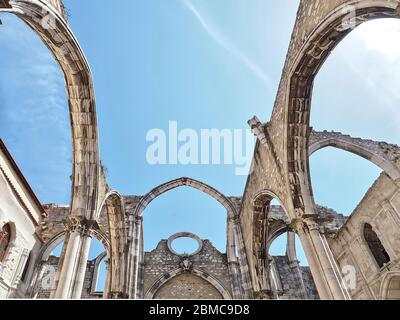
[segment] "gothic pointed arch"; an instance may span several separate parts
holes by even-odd
[[[382,169],[394,181],[400,179],[400,170],[396,164],[396,163],[400,158],[400,150],[398,146],[382,142],[378,142],[370,140],[365,140],[360,138],[356,138],[336,132],[327,132],[329,131],[320,132],[312,131],[310,135],[309,150],[309,156],[321,149],[328,147],[334,147],[357,155],[373,163]]]
[[[316,1],[301,1],[296,25],[293,34],[296,36],[292,38],[271,121],[271,127],[277,128],[280,124],[284,125],[285,130],[283,145],[284,163],[287,173],[286,179],[291,201],[289,207],[293,206],[293,210],[297,215],[316,214],[315,205],[313,198],[309,171],[308,148],[311,132],[310,123],[311,101],[314,80],[324,62],[339,42],[343,39],[356,27],[364,22],[374,19],[390,17],[398,18],[400,13],[398,0],[383,1],[379,0],[367,0],[353,1],[330,1],[328,6],[324,6]]]
[[[234,295],[237,298],[247,297],[251,295],[251,287],[249,271],[247,264],[247,258],[245,254],[240,225],[239,223],[237,210],[233,203],[224,195],[214,188],[204,183],[194,179],[186,177],[182,177],[160,185],[152,190],[141,198],[135,209],[133,214],[134,220],[130,228],[130,234],[134,234],[137,239],[133,242],[137,244],[132,249],[135,260],[130,267],[131,271],[131,277],[130,282],[136,282],[130,286],[136,289],[131,295],[136,296],[140,293],[138,280],[133,280],[139,278],[139,260],[143,259],[142,218],[144,209],[155,199],[165,193],[173,189],[185,186],[193,188],[203,192],[212,197],[226,208],[228,217],[227,234],[227,255],[233,286]],[[240,257],[236,257],[236,246],[238,249]],[[239,261],[239,267],[241,271],[236,270],[238,263]],[[145,293],[141,292],[142,296]]]
[[[98,140],[95,97],[91,72],[86,58],[65,18],[63,1],[57,0],[30,1],[26,0],[0,1],[0,11],[15,14],[31,27],[31,28],[41,39],[49,49],[59,64],[64,74],[68,96],[73,145],[72,202],[70,214],[93,219],[97,209],[97,199],[100,168]]]
[[[289,219],[281,205],[282,210],[273,210],[272,201],[279,198],[274,193],[268,190],[263,190],[256,195],[253,201],[252,241],[253,245],[252,254],[252,260],[255,267],[255,272],[253,275],[253,285],[259,298],[264,298],[271,295],[270,270],[269,247],[274,240],[281,235],[289,230]]]
[[[109,288],[108,293],[109,297],[123,297],[127,295],[127,290],[125,281],[126,275],[126,258],[127,236],[127,227],[125,215],[125,207],[123,198],[117,191],[109,191],[106,195],[101,205],[98,215],[98,220],[103,212],[106,216],[106,219],[108,223],[107,237],[109,240]]]

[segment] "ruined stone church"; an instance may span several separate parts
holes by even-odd
[[[62,0],[0,0],[0,11],[15,14],[28,24],[41,38],[57,60],[65,76],[73,141],[72,196],[70,206],[45,205],[40,203],[4,143],[0,140],[0,298],[113,299],[276,299],[400,299],[400,149],[397,145],[358,138],[332,131],[316,132],[309,125],[313,82],[321,66],[338,43],[357,26],[371,19],[400,17],[400,0],[301,0],[290,45],[271,117],[267,123],[261,123],[256,117],[249,122],[258,139],[254,152],[253,165],[241,198],[225,195],[205,183],[189,178],[179,178],[156,187],[144,195],[124,196],[108,185],[100,162],[95,98],[92,77],[87,60],[67,22]],[[227,217],[226,252],[219,252],[210,241],[190,233],[179,233],[161,240],[152,252],[144,252],[143,234],[143,212],[152,200],[171,190],[183,186],[199,189],[226,207]],[[328,146],[342,149],[367,159],[383,170],[349,218],[314,203],[309,171],[310,154]],[[183,255],[173,249],[172,242],[182,237],[189,237],[198,243],[197,251]],[[271,242],[282,234],[287,234],[286,256],[268,255]],[[99,264],[104,258],[108,262],[105,290],[96,290]],[[106,250],[94,260],[89,260],[89,247],[93,237],[101,241]],[[300,238],[309,266],[300,266],[295,251],[295,234]],[[60,257],[53,256],[54,247],[64,242]],[[354,7],[354,16],[348,18],[348,6]],[[272,205],[274,198],[282,205]]]

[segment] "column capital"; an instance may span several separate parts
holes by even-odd
[[[293,219],[290,223],[290,227],[294,232],[298,233],[302,231],[306,231],[306,225],[303,219],[301,218],[295,218],[297,219]]]
[[[304,221],[309,231],[317,230],[320,231],[321,227],[319,223],[316,221],[315,217],[307,217],[309,218],[305,218]]]
[[[297,233],[303,231],[303,232],[316,230],[321,231],[321,225],[317,222],[316,217],[312,216],[309,216],[309,217],[293,219],[290,224],[291,229]]]
[[[89,220],[84,217],[70,216],[69,216],[65,222],[66,231],[73,232],[79,232],[81,235],[89,237],[93,237],[95,232],[95,231],[99,230],[99,226],[96,220]]]

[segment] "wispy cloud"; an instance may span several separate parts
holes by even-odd
[[[180,0],[181,2],[195,17],[206,33],[221,47],[236,58],[241,62],[258,78],[262,81],[267,88],[272,91],[273,87],[272,81],[258,65],[248,57],[219,31],[211,22],[207,21],[193,5],[189,0]]]

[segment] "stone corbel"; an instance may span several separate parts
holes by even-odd
[[[261,143],[263,145],[267,146],[268,143],[265,133],[264,129],[265,130],[264,126],[258,118],[259,117],[255,116],[253,118],[248,121],[248,125],[249,125],[253,133]]]

